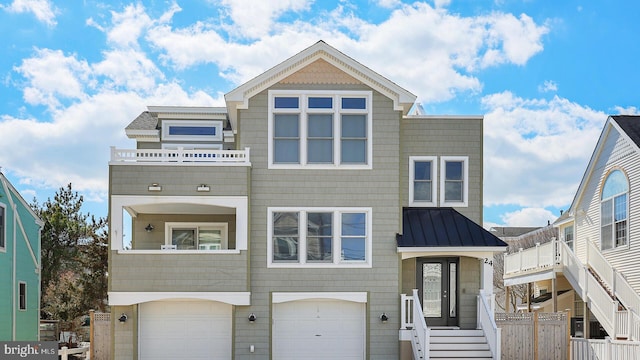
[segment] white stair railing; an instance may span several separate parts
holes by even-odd
[[[401,294],[401,330],[411,330],[411,342],[414,360],[420,360],[429,359],[429,347],[430,331],[427,327],[419,298],[417,289],[413,289],[413,293],[412,296]]]
[[[477,324],[483,331],[494,360],[501,359],[501,329],[497,327],[494,316],[494,312],[488,302],[485,295],[484,290],[480,290],[480,294],[476,297],[478,298],[477,305]]]

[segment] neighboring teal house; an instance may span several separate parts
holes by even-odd
[[[39,341],[40,273],[40,247],[41,243],[40,232],[44,224],[31,209],[28,204],[0,171],[0,341]]]

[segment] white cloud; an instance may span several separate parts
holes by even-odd
[[[616,106],[615,108],[614,106],[615,114],[624,115],[640,115],[640,109],[634,106],[630,106],[626,107]]]
[[[516,97],[510,91],[484,96],[483,103],[487,111],[484,126],[485,205],[513,204],[528,207],[564,206],[571,203],[574,194],[581,179],[607,115],[556,96],[550,100],[542,99],[525,99]]]
[[[507,63],[522,65],[531,57],[542,50],[542,36],[550,30],[545,24],[539,25],[525,14],[517,18],[510,14],[498,13],[480,17],[465,17],[432,7],[425,3],[416,3],[395,9],[387,20],[379,24],[368,23],[340,5],[332,11],[309,22],[297,21],[279,24],[252,43],[241,43],[225,38],[213,24],[200,22],[187,27],[175,29],[168,23],[149,28],[148,38],[156,47],[164,51],[166,61],[181,69],[205,63],[215,63],[221,70],[221,75],[238,85],[321,39],[420,96],[422,101],[433,102],[450,100],[460,92],[478,93],[483,86],[474,73],[480,69]],[[273,9],[300,9],[307,4],[284,2],[267,11],[267,18],[279,12]],[[226,2],[233,10],[241,3]],[[235,17],[235,21],[245,21]]]
[[[232,30],[236,30],[243,36],[253,39],[261,38],[270,34],[273,29],[274,21],[281,15],[289,11],[299,12],[308,9],[312,1],[310,0],[272,0],[266,1],[244,0],[221,0],[222,4],[228,8],[228,15],[233,21]]]
[[[3,8],[7,11],[15,13],[31,13],[40,21],[52,27],[56,25],[57,23],[55,18],[58,11],[49,0],[14,0],[11,4],[4,6],[0,4],[0,8]]]
[[[553,81],[549,80],[545,80],[542,85],[539,86],[538,89],[539,92],[555,92],[559,89],[558,88],[557,84]]]
[[[24,98],[27,103],[34,105],[45,105],[52,109],[61,105],[60,101],[66,99],[80,99],[84,97],[85,86],[90,76],[90,70],[86,61],[79,60],[72,56],[66,56],[60,50],[40,49],[35,49],[35,56],[24,60],[21,65],[13,69],[27,79],[24,91]]]
[[[501,218],[505,224],[499,226],[516,227],[536,227],[538,226],[543,227],[551,223],[557,219],[557,215],[554,215],[551,211],[541,208],[523,208],[523,209],[504,214]]]

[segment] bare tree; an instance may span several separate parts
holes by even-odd
[[[557,238],[557,229],[550,225],[540,228],[536,228],[517,236],[501,236],[500,232],[493,233],[509,245],[506,252],[508,254],[516,253],[521,249],[525,249],[534,247],[538,244],[543,244],[549,242],[554,238]],[[504,272],[504,254],[499,253],[494,255],[494,291],[496,295],[496,311],[506,311],[505,302],[506,291],[503,280]],[[509,299],[509,311],[515,312],[517,304],[528,303],[527,296],[527,284],[514,285],[509,287],[510,294]],[[508,232],[503,233],[508,235]]]

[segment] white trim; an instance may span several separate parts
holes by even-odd
[[[371,91],[304,90],[269,90],[268,103],[268,169],[373,169],[373,95]],[[333,114],[333,163],[309,164],[307,160],[308,129],[307,122],[307,114],[319,114]],[[350,115],[353,114],[367,115],[367,135],[366,162],[362,164],[341,163],[341,115]],[[281,114],[299,114],[299,120],[299,163],[274,163],[274,113]],[[333,102],[332,109],[308,109],[307,99],[313,96],[331,97]],[[274,109],[274,101],[277,96],[298,97],[300,106],[296,109]],[[366,98],[366,109],[341,109],[341,100],[346,97]]]
[[[161,124],[162,130],[162,140],[165,141],[181,140],[194,141],[223,141],[223,122],[219,120],[178,120],[170,119],[172,120],[163,119]],[[189,126],[213,128],[215,129],[214,135],[173,135],[169,134],[169,129],[172,127],[183,127],[185,126]]]
[[[175,249],[145,250],[126,250],[120,249],[116,251],[120,255],[140,255],[144,254],[149,255],[175,255],[177,254],[182,255],[196,254],[203,255],[201,254],[224,255],[237,255],[242,252],[239,250],[179,250]]]
[[[250,305],[251,292],[108,292],[108,302],[110,306],[125,306],[152,301],[165,300],[189,299],[200,300],[207,300],[221,302],[233,305]]]
[[[235,209],[236,233],[236,250],[247,250],[248,246],[248,198],[245,196],[179,196],[135,195],[131,196],[127,195],[112,195],[110,209],[109,213],[110,217],[110,229],[111,233],[110,242],[110,250],[123,250],[123,243],[122,239],[123,229],[123,220],[122,212],[125,207],[134,205],[149,204],[159,204],[182,203],[206,205],[229,207]]]
[[[535,282],[539,281],[552,279],[556,278],[555,271],[551,268],[544,272],[538,272],[538,273],[510,278],[505,277],[503,280],[505,286],[510,286],[522,284]]]
[[[272,292],[272,302],[274,304],[300,300],[321,299],[341,300],[362,303],[368,303],[368,296],[367,292]]]
[[[372,208],[364,207],[335,207],[330,208],[318,207],[267,207],[267,268],[274,268],[371,268],[372,264],[373,230],[372,232],[373,216]],[[332,213],[333,217],[332,252],[333,257],[332,262],[307,262],[306,257],[306,214],[309,212],[323,212]],[[299,239],[298,250],[298,262],[273,262],[273,212],[294,212],[299,215],[298,228]],[[365,261],[357,261],[341,260],[341,215],[348,213],[364,213],[366,217],[365,238]]]
[[[445,207],[467,207],[468,205],[469,174],[468,167],[469,169],[469,156],[440,156],[440,206]],[[456,162],[463,161],[463,197],[462,201],[447,201],[446,198],[445,184],[446,176],[446,161]]]
[[[181,148],[184,149],[191,150],[206,149],[223,150],[223,144],[217,144],[191,143],[187,144],[185,143],[162,143],[162,149],[177,150]]]
[[[437,176],[438,172],[437,171],[438,165],[436,156],[409,156],[409,206],[416,207],[433,207],[437,206],[437,183],[438,185]],[[431,161],[431,193],[432,197],[431,201],[414,201],[415,162],[426,162]]]
[[[402,260],[417,257],[429,257],[446,255],[471,257],[480,259],[485,258],[493,260],[494,253],[505,252],[507,248],[506,246],[502,247],[397,247],[397,253],[401,254]]]

